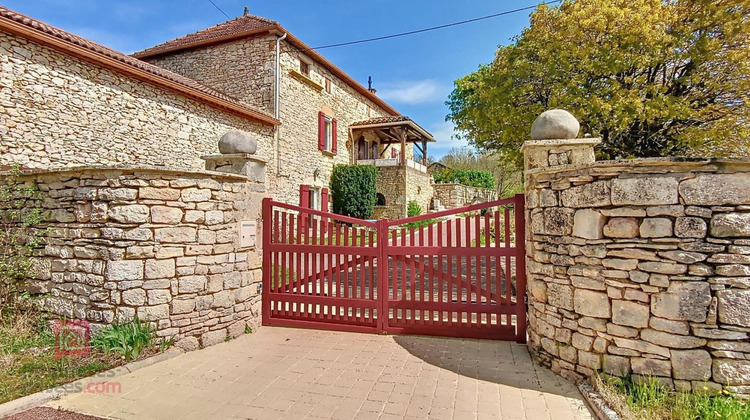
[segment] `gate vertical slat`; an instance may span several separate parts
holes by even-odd
[[[474,273],[476,283],[475,288],[476,303],[478,310],[476,317],[477,317],[477,323],[481,328],[482,305],[481,288],[482,278],[481,267],[482,257],[477,254],[474,258],[474,264],[472,270]],[[475,232],[475,243],[471,245],[478,248],[480,244],[480,215],[478,214],[474,216]]]
[[[512,306],[512,272],[511,257],[508,255],[505,256],[504,276],[506,293],[506,300],[509,307]],[[505,247],[509,248],[511,244],[510,231],[510,209],[506,207],[504,210],[504,225]],[[512,325],[511,315],[507,314],[507,325]]]
[[[438,303],[442,304],[444,301],[444,290],[445,284],[443,270],[443,257],[442,253],[437,255],[438,261],[438,274],[437,278],[438,288]],[[443,226],[443,222],[437,222],[437,246],[442,249]],[[439,323],[442,323],[444,319],[444,311],[438,311]]]
[[[435,302],[435,287],[434,282],[435,278],[434,273],[427,273],[427,279],[429,290],[428,298],[430,303]],[[436,224],[430,224],[428,231],[428,246],[434,246],[434,233],[436,228]],[[429,319],[427,324],[431,326],[434,325],[434,313],[432,309],[428,313]],[[430,268],[435,268],[435,254],[429,255],[429,262]]]
[[[485,276],[484,280],[485,292],[485,304],[487,305],[486,320],[486,326],[491,327],[492,325],[492,315],[490,308],[493,306],[491,297],[492,293],[491,277],[492,263],[492,256],[487,255],[484,257],[485,269]],[[490,222],[490,215],[488,211],[484,216],[484,248],[490,248],[491,241]]]
[[[262,204],[262,219],[261,223],[262,229],[262,257],[263,261],[262,280],[262,291],[270,290],[270,277],[271,255],[270,248],[271,226],[270,220],[271,218],[271,210],[272,206],[270,198],[264,198]],[[262,304],[261,302],[262,311],[261,316],[263,325],[270,325],[270,302],[269,293],[262,293]]]
[[[305,278],[305,273],[302,268],[302,264],[303,254],[300,250],[296,254],[296,270],[297,274],[295,277],[294,287],[295,295],[300,293],[300,288],[301,280]],[[296,244],[301,245],[302,241],[302,237],[301,214],[297,213],[295,216],[296,224]],[[302,304],[298,302],[295,307],[295,311],[294,315],[299,318],[301,316],[302,312],[301,308]]]
[[[515,238],[516,246],[516,285],[517,297],[516,314],[517,318],[516,327],[516,342],[521,343],[526,343],[526,315],[527,311],[525,302],[526,290],[525,225],[525,198],[523,194],[517,194],[515,197],[515,218],[516,234]]]
[[[453,293],[454,294],[453,259],[453,255],[448,253],[447,258],[448,289],[447,300],[448,303],[454,303]],[[447,231],[447,236],[443,247],[452,248],[453,238],[452,232],[455,219],[451,219],[447,221],[446,227]],[[446,311],[448,316],[448,325],[453,327],[454,312],[450,310]],[[459,228],[456,234],[461,233]]]

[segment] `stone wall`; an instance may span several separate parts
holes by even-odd
[[[490,189],[468,186],[456,183],[440,183],[433,185],[434,194],[433,198],[439,201],[441,206],[446,209],[452,209],[479,203],[489,202],[497,199],[497,195],[496,191]]]
[[[593,162],[594,139],[563,141],[532,141],[523,146],[526,156],[527,256],[530,350],[542,363],[568,378],[587,377],[601,370],[612,375],[653,375],[675,389],[717,392],[723,388],[734,393],[750,395],[750,160],[695,160],[647,159],[611,162]]]
[[[248,181],[246,176],[207,171],[197,172],[173,171],[151,168],[100,168],[90,167],[53,172],[26,173],[21,179],[26,182],[36,182],[43,197],[44,227],[50,228],[44,247],[37,254],[38,279],[33,282],[32,291],[48,294],[44,305],[56,315],[103,324],[128,320],[135,316],[156,322],[157,334],[162,337],[178,337],[180,346],[190,349],[214,344],[243,333],[246,325],[255,326],[260,324],[261,253],[257,247],[240,243],[238,227],[240,221],[254,220],[260,225],[260,210],[265,191],[264,183]]]
[[[407,217],[408,202],[412,200],[417,201],[424,213],[428,212],[433,193],[431,175],[405,166],[383,166],[377,168],[377,192],[384,195],[386,202],[386,206],[377,206],[373,217],[377,219],[384,219],[395,220]]]
[[[17,163],[29,168],[42,168],[66,166],[115,164],[154,165],[201,170],[204,164],[199,156],[217,152],[216,143],[225,132],[236,129],[253,133],[261,144],[270,144],[273,128],[210,106],[204,103],[106,69],[26,40],[0,32],[0,166]]]

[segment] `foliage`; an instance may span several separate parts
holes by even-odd
[[[32,275],[32,253],[41,243],[41,239],[45,232],[37,227],[42,221],[42,211],[40,207],[41,198],[36,185],[20,181],[21,172],[17,166],[9,171],[5,177],[4,183],[0,187],[0,307],[5,311],[12,310],[22,302],[20,298],[25,291],[26,279]]]
[[[523,192],[522,173],[515,165],[504,162],[496,153],[481,153],[469,147],[463,147],[459,148],[454,148],[440,159],[440,163],[451,169],[460,170],[485,170],[491,172],[495,180],[496,190],[499,197],[503,198],[512,196]]]
[[[594,382],[595,386],[609,404],[625,419],[650,420],[673,420],[716,419],[743,420],[750,418],[750,407],[747,402],[732,396],[725,390],[718,395],[707,395],[708,387],[699,388],[696,381],[693,394],[680,392],[675,393],[664,387],[656,378],[650,377],[641,378],[633,377],[620,378],[596,376]]]
[[[376,167],[367,165],[335,165],[331,178],[331,192],[333,199],[333,212],[339,214],[362,219],[368,218],[372,216],[377,197],[376,188],[377,171]]]
[[[124,356],[126,361],[136,360],[143,350],[151,347],[155,344],[157,339],[156,334],[149,322],[141,322],[137,316],[132,321],[128,322],[111,325],[98,332],[93,338],[91,343],[93,347],[102,350],[106,354],[115,353]]]
[[[494,61],[456,81],[448,102],[450,113],[448,117],[472,144],[484,150],[498,152],[503,159],[521,165],[521,143],[527,138],[532,122],[542,111],[552,108],[566,108],[579,118],[583,132],[602,137],[601,157],[611,159],[673,155],[711,155],[747,154],[749,137],[750,53],[747,42],[750,37],[750,0],[567,0],[558,7],[540,5],[530,17],[530,24],[512,44],[498,48]]]
[[[422,214],[422,209],[420,205],[414,200],[412,200],[408,202],[407,209],[407,217],[411,217],[418,216]]]
[[[491,189],[495,189],[495,179],[490,171],[482,170],[466,170],[445,169],[433,172],[433,177],[436,183],[450,183],[455,182],[469,186]]]

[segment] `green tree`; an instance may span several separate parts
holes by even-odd
[[[530,25],[507,46],[500,46],[493,62],[458,80],[447,104],[451,110],[448,117],[474,146],[496,152],[507,161],[520,163],[520,146],[528,137],[532,122],[543,111],[552,108],[565,108],[580,120],[583,133],[602,137],[601,157],[610,159],[675,155],[706,156],[747,155],[750,148],[750,113],[748,103],[750,88],[750,0],[567,0],[558,7],[539,6],[530,18]]]
[[[331,190],[334,213],[363,219],[371,217],[373,213],[374,206],[377,200],[376,192],[377,168],[373,166],[363,165],[335,165],[331,177]]]

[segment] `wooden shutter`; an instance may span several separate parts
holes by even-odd
[[[332,123],[332,142],[331,151],[334,155],[337,154],[337,120],[333,118]]]
[[[328,204],[329,196],[329,190],[326,188],[322,188],[321,191],[321,211],[326,212],[330,211],[329,210],[329,202]],[[324,230],[327,229],[328,225],[328,218],[324,217],[322,219],[322,227]]]
[[[325,142],[326,138],[325,129],[325,115],[323,112],[319,112],[318,119],[319,125],[318,130],[319,128],[318,139],[318,150],[325,150]]]
[[[300,185],[300,207],[305,208],[310,208],[309,204],[310,196],[309,186],[305,185]],[[299,217],[301,217],[301,222],[302,228],[306,228],[308,223],[309,216],[305,213],[301,213]]]
[[[329,210],[329,190],[326,188],[322,188],[321,195],[321,211],[326,212],[330,211]]]

